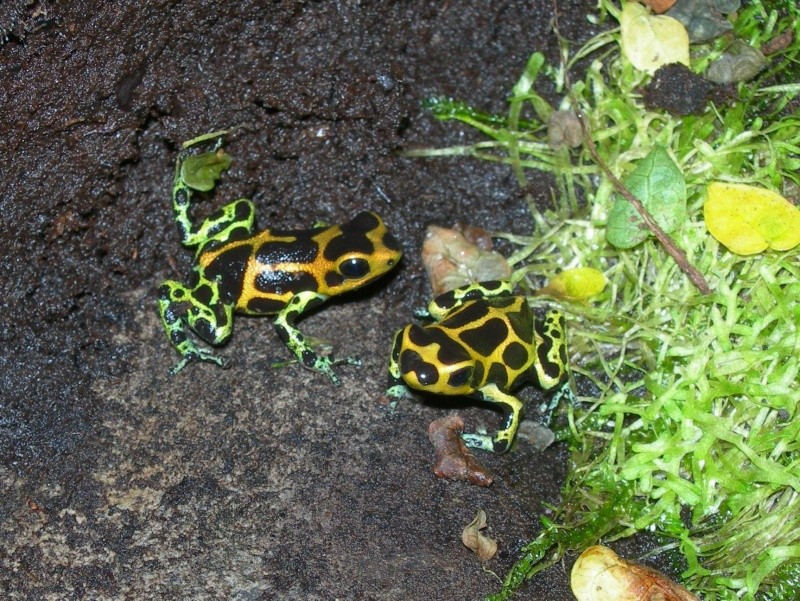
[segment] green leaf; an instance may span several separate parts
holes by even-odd
[[[222,172],[228,169],[231,164],[231,158],[221,149],[216,151],[204,153],[187,157],[184,161],[181,167],[181,175],[186,185],[195,190],[206,192],[214,188],[215,183],[220,177]]]
[[[684,176],[663,147],[657,147],[643,159],[639,161],[634,170],[624,183],[626,188],[639,199],[658,225],[667,233],[674,231],[686,220],[686,189]],[[608,216],[606,235],[608,241],[618,248],[625,249],[630,248],[644,241],[651,233],[638,211],[631,203],[619,195],[615,195],[615,202]]]

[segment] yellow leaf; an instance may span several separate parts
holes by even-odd
[[[549,281],[548,285],[538,291],[538,294],[546,294],[568,300],[584,300],[597,295],[602,292],[606,284],[606,279],[603,273],[598,270],[586,267],[570,269],[563,271]]]
[[[707,227],[712,236],[733,252],[742,255],[749,255],[765,251],[769,248],[780,251],[788,250],[800,244],[800,210],[787,200],[775,192],[762,188],[741,184],[714,182],[708,186],[707,197],[704,207],[704,216]]]
[[[685,27],[676,19],[662,15],[657,16],[649,14],[645,7],[635,2],[628,2],[624,4],[620,20],[622,53],[638,69],[652,74],[661,66],[672,63],[681,63],[689,67],[689,39]]]

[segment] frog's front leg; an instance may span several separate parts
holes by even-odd
[[[387,387],[385,394],[390,399],[389,408],[390,412],[395,410],[399,399],[403,398],[407,398],[411,396],[410,391],[402,377],[402,373],[399,364],[400,355],[402,348],[404,330],[400,329],[395,335],[390,356],[390,361],[388,371],[389,373]]]
[[[509,449],[517,431],[521,419],[523,406],[521,401],[513,396],[503,392],[494,384],[489,384],[478,390],[473,396],[477,399],[501,405],[505,415],[503,426],[494,436],[484,435],[473,433],[462,433],[462,438],[467,446],[497,453],[503,453]]]
[[[303,366],[307,368],[327,375],[334,385],[340,385],[340,380],[333,370],[333,364],[343,363],[354,365],[361,365],[357,359],[349,358],[333,361],[330,357],[319,354],[308,341],[301,331],[294,325],[301,314],[323,303],[328,297],[313,291],[303,291],[296,294],[276,317],[274,325],[279,335],[284,342],[292,351]]]
[[[159,313],[167,336],[182,357],[181,361],[169,371],[174,375],[189,363],[196,360],[212,362],[223,366],[225,361],[209,350],[198,346],[189,336],[189,330],[193,331],[202,339],[212,345],[219,345],[231,335],[233,322],[233,305],[224,303],[219,300],[213,282],[191,289],[176,281],[168,280],[163,283],[159,289],[158,296]]]
[[[509,296],[513,295],[513,287],[508,281],[500,280],[493,280],[484,282],[478,282],[465,285],[441,294],[430,301],[426,311],[419,311],[415,314],[419,317],[429,317],[439,321],[456,308],[471,300]]]
[[[255,211],[253,203],[247,199],[239,199],[222,207],[197,226],[192,223],[190,213],[193,191],[210,191],[223,171],[227,170],[231,163],[230,157],[221,150],[222,135],[227,132],[221,131],[212,151],[197,155],[192,153],[191,146],[216,138],[215,133],[201,136],[187,143],[177,159],[172,191],[173,213],[180,232],[182,244],[188,247],[208,248],[208,243],[222,243],[250,235],[254,229]]]

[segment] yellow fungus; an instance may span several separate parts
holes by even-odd
[[[584,267],[570,269],[563,271],[549,281],[547,286],[539,290],[537,294],[547,294],[557,298],[568,300],[585,300],[601,293],[606,286],[606,279],[603,273],[593,268]]]

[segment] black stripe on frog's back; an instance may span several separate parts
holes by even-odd
[[[227,303],[235,302],[242,294],[245,271],[252,252],[252,245],[245,243],[231,245],[220,252],[212,251],[208,253],[210,261],[206,263],[201,255],[199,262],[203,267],[205,279],[217,281],[219,288],[220,299]]]
[[[318,283],[315,277],[309,272],[299,269],[298,270],[265,268],[260,271],[256,277],[254,284],[256,291],[263,294],[275,296],[294,295],[306,291],[317,291],[318,287]]]
[[[257,239],[260,243],[256,245],[255,254],[255,261],[262,265],[287,264],[307,265],[315,262],[319,256],[319,245],[311,238],[319,230],[309,230],[305,231],[273,231],[261,240]]]
[[[477,327],[465,329],[459,332],[458,336],[460,340],[471,348],[481,357],[488,357],[492,355],[500,345],[506,341],[509,331],[508,325],[505,320],[499,317],[493,317],[481,323]]]
[[[444,365],[451,365],[469,360],[469,355],[458,345],[454,343],[450,336],[437,325],[432,325],[427,327],[423,327],[413,324],[406,330],[410,343],[418,348],[424,348],[435,344],[439,347],[436,357],[438,363]]]
[[[517,305],[514,309],[506,312],[507,319],[518,339],[529,344],[533,342],[534,336],[534,315],[527,302],[523,297],[513,297]]]
[[[489,305],[484,300],[478,301],[470,301],[458,308],[450,315],[441,321],[440,326],[456,330],[478,323],[486,317],[490,311]]]
[[[356,217],[340,226],[340,233],[330,239],[325,245],[323,253],[325,259],[334,262],[346,255],[353,253],[359,253],[365,255],[372,255],[375,251],[375,246],[367,235],[374,231],[381,224],[375,215],[369,212],[360,212]],[[398,246],[395,241],[393,246]]]

